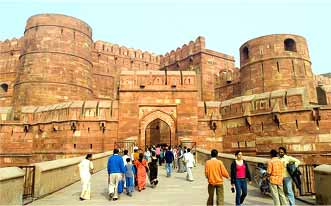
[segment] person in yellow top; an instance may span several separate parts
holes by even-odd
[[[282,162],[277,156],[277,151],[273,149],[270,151],[271,159],[268,163],[268,165],[267,172],[270,178],[270,190],[274,204],[275,205],[287,205],[288,203],[283,190],[283,173],[284,167]]]
[[[292,185],[292,179],[290,175],[287,170],[287,164],[291,162],[294,162],[296,167],[298,167],[300,163],[301,162],[297,159],[291,156],[286,155],[286,149],[283,147],[279,147],[279,158],[282,162],[284,167],[283,176],[283,185],[284,191],[289,201],[290,205],[295,205],[295,199],[293,190]]]
[[[212,149],[214,150],[211,150],[211,159],[206,161],[205,168],[205,175],[208,180],[208,192],[209,196],[207,201],[207,205],[213,205],[214,190],[216,189],[216,204],[219,205],[224,205],[224,192],[223,181],[224,183],[223,177],[228,178],[229,180],[230,177],[222,161],[217,159],[216,157],[218,156],[218,152],[216,149]]]

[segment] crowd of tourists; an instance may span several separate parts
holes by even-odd
[[[209,196],[207,201],[207,205],[213,205],[214,192],[216,189],[216,205],[224,205],[224,196],[223,177],[231,180],[231,189],[233,193],[236,193],[235,198],[235,205],[239,206],[243,204],[248,193],[247,188],[247,183],[251,184],[252,180],[251,173],[247,162],[242,158],[243,156],[241,151],[236,151],[235,154],[236,159],[232,161],[230,168],[230,176],[222,161],[217,159],[218,152],[215,148],[211,152],[211,159],[206,162],[205,167],[205,174],[208,180],[208,192]],[[268,163],[267,170],[266,172],[268,177],[270,190],[274,205],[295,205],[295,200],[292,185],[292,179],[297,180],[295,171],[296,171],[300,162],[299,160],[286,154],[286,149],[283,147],[279,147],[279,151],[273,150],[270,151],[270,155],[271,159]]]
[[[125,193],[130,197],[136,189],[140,192],[146,188],[146,179],[148,179],[152,188],[158,186],[158,167],[165,163],[166,175],[169,179],[174,169],[179,173],[186,173],[186,178],[189,182],[194,181],[192,169],[196,164],[194,156],[189,148],[178,146],[157,145],[148,147],[143,151],[137,147],[133,147],[133,151],[130,155],[128,150],[124,150],[121,157],[119,149],[114,149],[113,154],[108,160],[107,168],[108,174],[108,192],[110,200],[118,200],[120,193]],[[225,177],[231,181],[231,190],[235,195],[235,205],[243,205],[245,199],[248,193],[247,188],[247,183],[252,184],[252,178],[248,163],[243,159],[243,155],[241,151],[235,151],[235,159],[231,164],[229,174],[222,161],[217,159],[218,151],[214,148],[211,152],[211,159],[206,161],[205,166],[205,175],[208,180],[208,194],[207,205],[213,205],[215,190],[216,192],[216,205],[224,205],[224,190],[223,183]],[[275,205],[295,205],[295,200],[292,186],[293,173],[300,163],[299,160],[286,154],[286,148],[280,147],[278,151],[272,149],[270,152],[271,159],[268,163],[266,174],[268,175],[270,192]],[[90,199],[91,187],[91,173],[93,173],[92,155],[88,154],[84,160],[79,164],[82,186],[82,190],[80,198],[82,200]]]

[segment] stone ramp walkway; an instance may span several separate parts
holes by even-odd
[[[180,206],[191,205],[206,205],[208,195],[207,188],[207,180],[204,175],[204,166],[200,165],[197,167],[193,168],[193,174],[195,178],[194,182],[185,181],[186,173],[174,173],[170,178],[166,178],[165,167],[159,167],[159,185],[155,188],[149,187],[149,183],[147,183],[147,188],[141,192],[135,191],[132,197],[130,197],[125,194],[121,194],[119,200],[115,201],[109,201],[107,194],[107,171],[103,170],[97,173],[92,176],[92,189],[91,200],[80,201],[79,198],[81,186],[79,181],[61,190],[43,198],[30,203],[29,205],[40,205],[44,206],[49,205],[118,205],[124,206],[129,205],[149,205],[153,206],[164,205],[176,205]],[[248,196],[245,201],[245,205],[272,205],[272,200],[269,196],[265,196],[259,193],[258,189],[249,185],[248,190]],[[227,179],[225,182],[225,205],[234,205],[235,194],[230,191],[230,183]],[[297,204],[302,204],[304,203],[297,202]]]

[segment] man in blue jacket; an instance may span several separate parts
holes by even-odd
[[[119,152],[119,150],[118,149],[114,149],[113,154],[108,160],[108,164],[107,166],[108,172],[109,198],[114,200],[114,201],[118,199],[118,184],[120,180],[124,178],[125,169],[124,164],[122,157],[118,154]]]

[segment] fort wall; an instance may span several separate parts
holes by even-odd
[[[20,51],[22,47],[22,38],[18,39],[14,38],[10,40],[0,41],[0,106],[11,106],[12,104],[12,99],[14,92],[14,86],[17,76],[17,70],[19,66],[19,61]]]
[[[306,41],[303,37],[288,34],[270,35],[257,38],[244,43],[240,49],[241,61],[240,69],[234,67],[234,57],[207,49],[204,37],[200,37],[164,55],[159,55],[106,42],[92,40],[92,29],[84,22],[73,17],[55,14],[40,14],[28,19],[23,38],[0,41],[0,138],[1,142],[0,165],[24,165],[35,162],[82,155],[90,152],[97,153],[113,149],[116,142],[126,141],[135,142],[140,146],[153,143],[163,143],[178,144],[182,141],[195,141],[200,148],[208,149],[216,148],[224,152],[233,152],[239,148],[247,154],[265,156],[272,147],[285,146],[292,155],[302,155],[302,160],[311,164],[314,157],[321,163],[330,163],[331,133],[331,83],[330,78],[318,75],[313,75]],[[158,127],[158,131],[150,129]]]
[[[234,68],[234,57],[232,56],[210,50],[205,48],[205,38],[200,36],[194,41],[190,41],[189,44],[185,44],[181,47],[168,53],[161,57],[161,70],[176,71],[180,70],[184,70],[195,71],[197,75],[198,88],[199,92],[198,94],[200,100],[211,101],[215,99],[215,76],[219,74],[221,70],[225,70]]]
[[[24,35],[22,50],[19,61],[20,65],[16,82],[14,88],[15,92],[13,101],[15,110],[19,111],[21,106],[34,105],[45,105],[73,100],[84,100],[93,99],[92,84],[92,64],[91,59],[92,37],[92,30],[87,24],[75,18],[63,15],[53,14],[34,15],[28,19]]]
[[[118,111],[118,101],[74,101],[44,106],[24,106],[20,112],[22,122],[2,120],[0,122],[1,152],[0,161],[0,165],[25,165],[31,163],[83,155],[87,153],[97,153],[112,150],[117,137]],[[6,113],[0,111],[0,116]]]
[[[331,122],[329,117],[331,110],[330,105],[320,106],[313,106],[308,104],[309,100],[305,93],[305,88],[298,88],[294,89],[282,90],[264,93],[257,95],[242,96],[221,102],[213,101],[199,102],[198,111],[198,134],[195,139],[202,148],[210,149],[218,144],[223,146],[218,146],[223,152],[232,153],[239,149],[246,154],[261,156],[268,156],[269,151],[280,146],[284,146],[288,149],[289,153],[299,157],[304,162],[308,164],[312,164],[316,161],[320,163],[326,163],[330,161],[329,154],[331,146]]]

